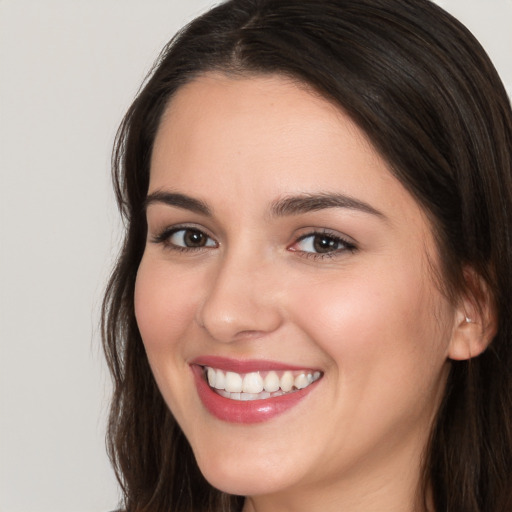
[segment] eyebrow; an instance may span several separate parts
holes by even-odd
[[[148,195],[145,200],[144,205],[145,211],[152,204],[159,203],[184,209],[206,216],[211,216],[212,212],[206,203],[202,201],[183,194],[160,191],[157,191]]]
[[[332,208],[344,208],[361,211],[385,219],[387,218],[384,214],[367,203],[360,200],[343,194],[323,193],[315,194],[304,194],[286,197],[277,200],[271,203],[270,211],[272,216],[277,217],[282,217],[302,214]],[[161,191],[157,191],[147,196],[144,203],[144,209],[146,209],[152,204],[159,203],[188,210],[206,216],[212,216],[212,210],[204,201],[179,193]]]
[[[303,194],[296,196],[285,197],[273,202],[271,206],[271,211],[272,215],[278,217],[300,214],[332,208],[344,208],[356,210],[386,219],[384,214],[367,203],[352,197],[343,194],[321,193],[316,194]]]

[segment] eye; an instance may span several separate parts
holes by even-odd
[[[180,250],[190,250],[199,249],[207,247],[216,247],[218,243],[202,231],[198,229],[182,227],[180,228],[171,228],[166,230],[154,238],[154,243],[162,243],[171,249]]]
[[[172,233],[168,240],[174,245],[181,247],[193,248],[197,248],[211,246],[216,246],[215,242],[204,233],[198,230],[188,228],[186,229],[180,229]]]
[[[289,249],[293,251],[299,251],[308,254],[321,256],[322,255],[331,255],[343,251],[352,251],[356,249],[355,245],[346,240],[341,237],[331,233],[325,232],[313,232],[305,235],[299,238]]]

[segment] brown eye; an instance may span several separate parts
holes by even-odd
[[[200,230],[188,228],[183,228],[175,231],[168,237],[168,243],[177,247],[188,248],[192,249],[196,248],[211,247],[216,247],[216,242]]]
[[[184,242],[187,247],[202,247],[206,245],[207,237],[202,233],[198,231],[192,230],[186,230],[183,238]]]
[[[340,236],[326,232],[315,232],[303,236],[293,245],[291,249],[311,256],[318,255],[330,255],[336,253],[340,253],[344,251],[354,251],[356,248],[354,244],[344,239]]]
[[[335,251],[339,249],[340,244],[339,240],[333,238],[325,235],[315,235],[313,238],[313,247],[316,253],[325,253]]]

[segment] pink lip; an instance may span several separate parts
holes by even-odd
[[[253,424],[267,421],[281,414],[294,407],[316,387],[317,381],[303,389],[279,396],[266,399],[247,401],[238,401],[222,397],[210,388],[204,377],[203,365],[231,371],[232,365],[220,366],[211,362],[211,358],[207,358],[210,363],[201,365],[195,363],[191,365],[199,397],[207,410],[215,417],[226,422],[242,424]],[[248,372],[247,368],[251,368],[253,372],[256,367],[250,362],[245,362],[242,366],[244,371],[240,370],[240,365],[238,372],[243,373]],[[268,370],[280,370],[276,366],[272,368],[264,367]],[[258,361],[258,369],[262,370],[261,361]],[[287,365],[284,369],[296,369]]]
[[[211,367],[225,371],[230,371],[243,374],[258,371],[284,371],[288,370],[293,371],[299,371],[301,370],[312,371],[316,370],[305,367],[300,367],[272,361],[262,360],[239,360],[216,356],[202,356],[191,361],[191,364],[195,365]]]

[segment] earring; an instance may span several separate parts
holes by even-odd
[[[472,319],[467,316],[465,318],[465,322],[468,323],[472,323]]]

